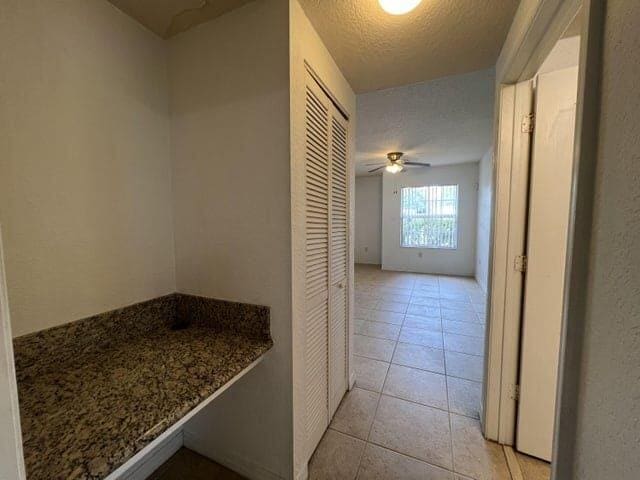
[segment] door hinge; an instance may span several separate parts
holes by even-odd
[[[533,113],[523,116],[523,117],[521,125],[521,129],[522,133],[531,133],[534,131],[535,121],[535,115]]]
[[[510,398],[515,401],[518,402],[520,398],[520,386],[516,384],[515,385],[511,385]]]
[[[515,257],[514,264],[514,269],[519,272],[524,273],[527,271],[528,260],[526,255],[519,255]]]

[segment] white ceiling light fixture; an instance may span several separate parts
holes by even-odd
[[[386,171],[393,174],[398,173],[403,170],[403,167],[400,165],[396,163],[394,163],[385,167]]]
[[[385,162],[386,165],[378,166],[368,172],[373,173],[384,169],[388,172],[394,174],[404,171],[406,166],[417,167],[428,167],[432,166],[428,163],[417,162],[411,161],[401,160],[404,154],[403,152],[389,152],[387,155],[388,162]],[[368,164],[371,165],[377,165],[375,164]]]
[[[403,15],[410,12],[414,9],[420,4],[422,0],[379,0],[380,6],[388,13],[392,15]]]

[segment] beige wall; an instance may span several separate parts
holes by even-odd
[[[367,176],[357,177],[355,181],[355,233],[354,251],[355,263],[381,265],[382,219],[382,175],[374,176]]]
[[[294,477],[299,479],[307,464],[304,410],[305,389],[304,350],[305,333],[304,328],[305,302],[304,285],[305,271],[304,255],[305,251],[304,178],[305,134],[305,82],[306,74],[305,63],[306,61],[350,116],[348,131],[348,147],[351,152],[355,152],[356,110],[355,94],[337,66],[310,22],[297,0],[290,0],[290,49],[291,167],[291,179],[293,280],[292,284],[293,336],[293,387]],[[349,262],[351,285],[350,307],[353,305],[353,222],[354,198],[350,195],[350,215]],[[353,162],[349,165],[350,177],[350,192],[354,191],[354,167]]]
[[[476,280],[486,293],[488,286],[490,251],[492,200],[493,160],[493,147],[485,153],[479,163],[477,213],[476,254],[475,276]]]
[[[190,423],[185,430],[186,445],[253,478],[290,478],[291,468],[291,244],[289,126],[288,3],[277,0],[259,0],[171,39],[169,43],[173,177],[174,181],[177,291],[271,306],[271,330],[275,345],[264,361]]]
[[[0,221],[3,231],[13,335],[21,335],[171,292],[175,289],[171,205],[168,103],[165,52],[162,41],[103,0],[3,0],[0,10],[0,153]]]
[[[473,276],[475,272],[476,246],[478,162],[465,163],[412,170],[397,175],[384,173],[382,191],[383,202],[382,217],[382,268],[386,270],[469,276]],[[428,185],[458,185],[458,243],[456,249],[418,248],[401,247],[401,233],[402,229],[400,188],[405,187],[416,187]]]

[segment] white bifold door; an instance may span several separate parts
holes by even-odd
[[[348,122],[313,77],[307,72],[305,95],[305,220],[305,395],[307,454],[311,455],[321,438],[347,389],[348,363],[348,287],[347,276],[348,254],[349,196],[347,134]]]
[[[566,257],[570,210],[578,68],[574,67],[539,75],[536,82],[535,123],[531,161],[527,247],[527,266],[525,279],[520,371],[520,395],[516,443],[517,449],[530,455],[551,461],[560,342],[563,309]]]

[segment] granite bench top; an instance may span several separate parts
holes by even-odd
[[[269,334],[269,308],[175,294],[19,338],[14,340],[25,462],[29,479],[102,479],[118,468],[177,421],[270,349],[273,344]]]

